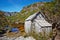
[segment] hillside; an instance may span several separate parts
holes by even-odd
[[[44,13],[48,19],[49,22],[55,22],[55,21],[59,22],[60,20],[59,16],[60,18],[60,13],[59,15],[60,11],[60,5],[56,4],[56,2],[39,2],[37,3],[36,3],[26,6],[19,12],[12,16],[10,16],[6,17],[10,20],[12,21],[10,22],[24,22],[27,17],[28,19],[28,17],[36,12],[39,12],[40,11]]]
[[[17,19],[23,22],[25,21],[25,19],[36,12],[40,12],[38,11],[44,12],[44,13],[48,18],[50,20],[49,23],[50,21],[54,22],[54,19],[56,21],[60,20],[60,19],[57,19],[60,17],[60,13],[59,15],[60,11],[59,12],[60,6],[59,8],[59,9],[57,9],[55,4],[55,3],[52,2],[48,3],[50,2],[44,3],[38,2],[40,3],[35,3],[31,5],[24,7],[22,11],[15,16],[16,18],[17,16]],[[57,6],[58,7],[58,4]]]
[[[7,21],[6,17],[2,11],[0,11],[0,29],[6,27],[4,26],[8,25],[8,21]]]

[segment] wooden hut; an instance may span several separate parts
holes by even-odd
[[[49,22],[48,24],[48,21],[44,20],[46,19],[46,16],[42,13],[44,12],[38,12],[36,13],[35,13],[27,18],[25,21],[25,26],[24,24],[25,29],[25,32],[28,33],[32,32],[33,30],[37,33],[39,33],[43,31],[43,30],[47,33],[51,31],[52,29],[51,25],[52,26]]]

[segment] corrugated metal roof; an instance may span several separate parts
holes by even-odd
[[[53,26],[45,20],[35,20],[39,25],[43,27],[48,26]]]
[[[27,18],[26,21],[32,20],[40,14],[45,18],[45,15],[41,12],[37,12]]]
[[[36,23],[38,23],[40,26],[45,27],[45,26],[52,26],[52,24],[49,23],[44,19],[45,17],[42,12],[38,12],[38,13],[36,13],[28,17],[26,20],[26,21],[30,21],[33,20],[36,21]],[[40,15],[39,14],[40,14]],[[38,17],[39,16],[39,17]]]

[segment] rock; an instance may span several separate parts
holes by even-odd
[[[60,40],[60,35],[57,35],[55,38],[55,40]]]
[[[17,37],[9,37],[3,36],[5,37],[0,37],[0,40],[36,40],[34,38],[30,36],[25,38],[22,36],[15,38]]]
[[[22,40],[26,39],[22,36],[19,37],[14,40]]]
[[[0,37],[0,40],[8,40],[8,39],[5,35],[4,37]]]
[[[26,37],[25,40],[35,40],[33,37],[29,36],[30,37]]]
[[[29,36],[30,37],[23,38],[25,37],[21,36],[15,39],[16,40],[36,40],[34,38]]]

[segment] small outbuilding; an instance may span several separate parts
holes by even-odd
[[[36,13],[35,13],[27,18],[25,21],[25,27],[24,25],[25,29],[26,34],[27,33],[31,33],[29,32],[36,31],[34,32],[39,33],[45,31],[47,33],[51,31],[52,30],[52,26],[51,28],[52,24],[48,23],[48,21],[46,21],[46,16],[42,13],[44,12],[38,12]]]

